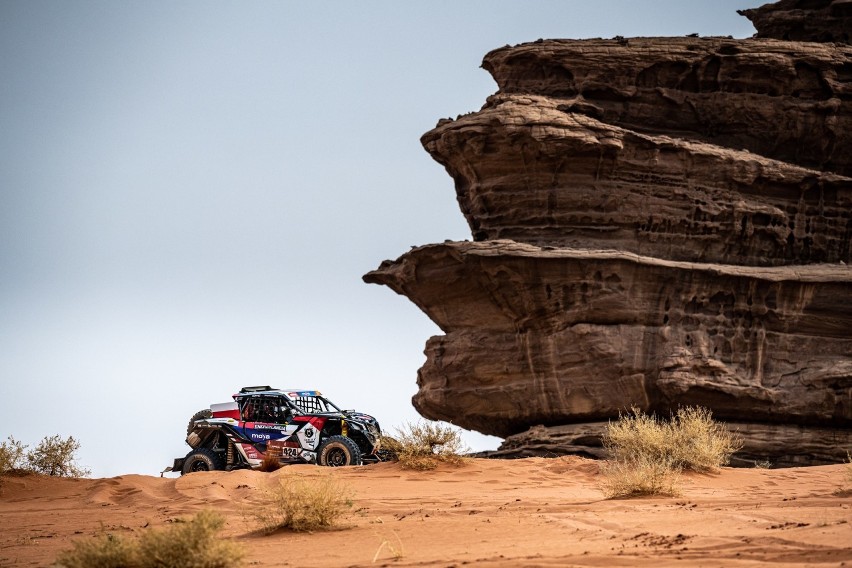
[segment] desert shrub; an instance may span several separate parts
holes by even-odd
[[[462,453],[466,451],[462,441],[460,431],[453,427],[436,422],[421,421],[417,423],[407,423],[403,428],[397,429],[397,439],[399,446],[397,450],[397,457],[403,468],[423,470],[434,469],[440,463],[460,464],[463,460]]]
[[[43,438],[35,448],[26,454],[26,469],[46,475],[64,477],[80,477],[89,475],[89,470],[79,467],[76,463],[76,453],[80,446],[79,442],[70,436],[64,440],[58,435]]]
[[[668,433],[665,427],[653,416],[647,415],[637,409],[633,409],[631,415],[621,415],[619,420],[608,424],[603,439],[604,446],[610,459],[615,461],[629,463],[643,457],[650,457],[656,459],[662,459],[666,454],[669,446]]]
[[[71,550],[60,553],[56,561],[56,566],[64,568],[113,568],[137,566],[135,544],[131,541],[126,540],[120,536],[109,533],[102,533],[94,537],[74,541]]]
[[[262,503],[252,504],[251,514],[259,524],[262,532],[270,534],[280,529],[296,531],[311,531],[331,528],[337,524],[345,513],[353,505],[351,491],[332,476],[326,476],[318,479],[301,478],[291,474],[279,478],[276,485],[265,492]]]
[[[630,459],[629,461],[609,460],[602,465],[601,470],[603,477],[601,484],[601,489],[607,497],[626,497],[648,495],[677,495],[680,475],[680,469],[670,459],[641,455]]]
[[[188,521],[175,524],[166,529],[152,530],[143,534],[137,543],[137,555],[140,568],[226,568],[239,565],[243,555],[242,549],[234,542],[218,537],[218,533],[224,526],[224,517],[211,511],[201,511]]]
[[[697,471],[711,471],[728,463],[731,455],[741,447],[741,441],[722,424],[713,421],[711,411],[696,407],[679,408],[669,421],[663,421],[635,409],[628,415],[624,415],[616,422],[608,425],[604,438],[604,445],[612,459],[619,461],[631,461],[640,456],[647,456],[663,462],[669,462],[675,467]]]
[[[671,438],[670,447],[674,462],[684,468],[701,472],[712,471],[729,463],[731,455],[742,447],[742,443],[738,436],[730,432],[724,424],[714,421],[710,409],[698,407],[684,407],[679,409],[666,426]]]
[[[57,557],[56,565],[63,568],[226,568],[238,565],[243,556],[242,550],[234,543],[220,538],[216,535],[224,525],[224,518],[210,511],[202,511],[189,520],[180,522],[166,529],[154,529],[145,533],[137,540],[126,539],[109,533],[103,533],[92,538],[75,541],[71,550],[63,552]]]
[[[402,445],[399,440],[391,436],[382,435],[380,441],[380,449],[378,454],[381,461],[398,461],[399,451],[402,449]]]
[[[681,470],[688,469],[701,472],[712,471],[728,463],[731,455],[741,447],[741,441],[723,425],[713,421],[711,412],[705,408],[687,407],[678,410],[669,421],[661,421],[636,409],[627,415],[622,415],[617,422],[609,424],[602,440],[610,458],[602,468],[604,479],[601,487],[608,497],[655,494],[672,494],[676,492],[676,482]]]
[[[24,469],[26,465],[26,452],[27,446],[16,440],[10,435],[5,442],[0,443],[0,475],[14,471]]]

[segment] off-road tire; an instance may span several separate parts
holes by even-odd
[[[195,421],[199,420],[212,418],[212,413],[210,409],[204,409],[195,413],[190,420],[187,427],[187,437],[192,430],[194,426]]]
[[[318,465],[334,467],[353,465],[362,465],[362,459],[360,450],[355,442],[350,438],[340,435],[336,435],[328,438],[318,447]]]
[[[210,449],[204,448],[199,448],[190,452],[185,458],[183,466],[181,471],[181,475],[201,471],[211,471],[224,470],[225,465],[223,459],[217,453]]]

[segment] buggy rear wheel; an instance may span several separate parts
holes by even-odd
[[[205,448],[200,448],[192,451],[185,457],[183,466],[181,472],[182,475],[195,472],[204,471],[215,471],[224,469],[224,463],[221,457],[212,450]]]
[[[328,438],[321,444],[318,450],[318,461],[319,465],[334,467],[353,465],[362,465],[362,460],[361,453],[356,443],[350,438],[340,435],[336,435]]]

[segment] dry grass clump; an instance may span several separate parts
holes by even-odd
[[[679,408],[676,414],[667,425],[672,437],[672,455],[676,464],[684,468],[699,472],[710,472],[728,464],[731,456],[742,447],[742,440],[735,434],[730,432],[724,424],[714,421],[710,409],[698,407]]]
[[[435,469],[439,463],[447,463],[455,465],[461,464],[464,459],[462,455],[467,449],[462,442],[460,430],[437,422],[421,421],[417,423],[407,423],[403,428],[397,429],[397,441],[399,445],[396,451],[398,460],[403,468],[421,470]]]
[[[249,514],[254,517],[263,533],[270,534],[280,529],[296,531],[312,531],[333,528],[353,504],[351,490],[330,475],[317,479],[300,478],[294,475],[287,475],[279,478],[273,488],[266,491],[262,502],[253,504]]]
[[[64,440],[59,434],[42,439],[34,449],[28,451],[28,446],[10,436],[4,442],[0,443],[0,475],[16,472],[33,472],[51,476],[66,477],[83,477],[89,475],[90,471],[77,465],[76,460],[76,453],[80,447],[80,443],[71,436]]]
[[[601,489],[608,498],[650,495],[675,495],[679,494],[680,469],[672,464],[670,460],[641,455],[632,458],[628,461],[610,460],[605,461],[601,467],[602,478]]]
[[[381,537],[381,542],[373,558],[372,562],[375,563],[386,549],[393,560],[400,560],[405,556],[404,545],[400,536],[396,531],[392,530],[390,535],[388,535]]]
[[[243,555],[242,549],[234,543],[216,536],[224,525],[224,517],[210,511],[201,511],[188,521],[183,521],[165,529],[154,529],[144,533],[139,539],[129,540],[116,535],[105,533],[95,537],[74,542],[73,549],[60,553],[55,565],[65,568],[228,568],[239,565]]]
[[[380,441],[380,450],[378,451],[378,455],[381,461],[398,461],[398,457],[399,453],[402,448],[400,441],[393,437],[385,435],[382,435]]]
[[[608,425],[603,442],[611,459],[601,468],[604,474],[603,491],[609,497],[676,493],[678,475],[685,469],[701,472],[713,471],[728,463],[731,455],[741,447],[741,441],[723,425],[713,421],[711,412],[707,409],[698,407],[679,408],[669,421],[662,421],[635,409],[628,415],[624,415],[616,422]]]

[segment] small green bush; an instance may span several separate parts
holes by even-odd
[[[94,537],[75,541],[71,550],[60,553],[55,564],[63,568],[128,568],[138,566],[135,559],[135,549],[134,544],[118,535],[114,535],[110,533],[103,533]]]
[[[71,550],[60,553],[55,564],[62,568],[228,568],[239,565],[244,554],[238,545],[228,540],[224,540],[217,536],[224,524],[224,517],[209,511],[202,511],[189,520],[180,522],[166,529],[152,529],[145,533],[137,540],[126,539],[106,532],[91,538],[75,541]]]
[[[137,553],[140,568],[227,568],[238,565],[243,556],[242,550],[236,543],[216,536],[226,523],[222,516],[210,511],[201,511],[188,521],[176,524],[166,529],[149,531],[143,534],[138,542]]]
[[[272,489],[266,491],[262,503],[253,503],[250,515],[254,517],[263,533],[270,534],[280,529],[296,531],[315,531],[334,527],[353,504],[350,490],[330,475],[317,479],[301,478],[294,475],[286,475],[280,477]]]
[[[26,465],[26,453],[27,446],[16,440],[10,435],[5,442],[0,443],[0,475],[19,470],[25,469]]]
[[[397,457],[402,467],[408,469],[427,470],[436,468],[439,463],[461,464],[464,458],[461,454],[468,450],[463,445],[460,431],[452,426],[435,422],[421,421],[417,423],[407,423],[403,428],[397,429],[397,438],[398,446],[396,450]]]
[[[68,477],[83,477],[90,474],[89,470],[78,467],[76,463],[76,453],[80,446],[79,442],[70,436],[64,440],[58,435],[43,438],[34,449],[26,454],[27,469],[35,472],[51,476]]]
[[[0,443],[0,476],[16,472],[29,472],[62,477],[82,477],[90,474],[89,470],[78,466],[76,462],[76,453],[81,444],[71,436],[64,440],[58,435],[43,438],[39,444],[33,449],[29,451],[28,446],[15,439],[10,435],[5,442]]]
[[[742,442],[723,425],[714,421],[709,410],[697,407],[685,407],[678,410],[669,421],[662,421],[635,409],[628,415],[622,415],[617,422],[609,424],[602,442],[610,458],[602,468],[604,479],[601,487],[608,497],[656,494],[673,494],[677,491],[676,482],[681,471],[685,469],[701,472],[713,471],[729,462],[730,456],[741,447]]]

